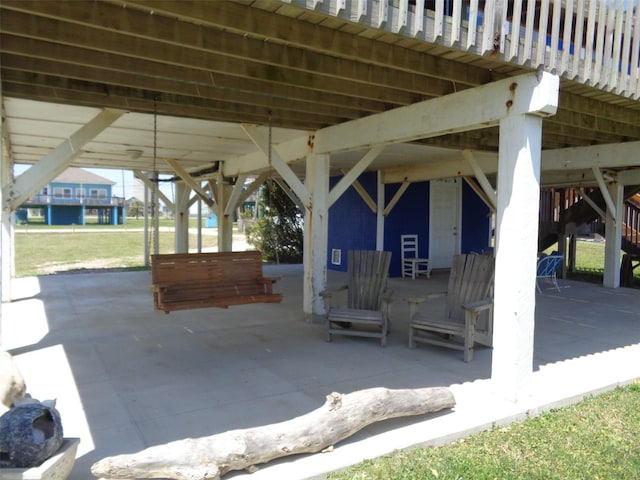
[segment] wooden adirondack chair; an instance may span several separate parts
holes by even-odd
[[[492,346],[492,308],[493,302],[489,295],[494,275],[494,259],[491,255],[464,254],[454,256],[450,274],[444,314],[440,316],[427,312],[420,314],[417,308],[426,298],[409,299],[410,312],[409,327],[409,348],[415,348],[417,342],[430,344],[463,350],[465,362],[471,362],[475,343]],[[480,318],[481,312],[488,312]]]
[[[320,293],[327,303],[327,320],[326,341],[330,342],[333,334],[379,338],[382,346],[386,346],[386,339],[389,329],[389,319],[388,314],[390,298],[390,292],[386,290],[391,256],[391,252],[377,251],[348,251],[348,284],[336,290],[328,290]],[[336,301],[335,292],[347,289],[347,307],[339,307],[335,305]]]

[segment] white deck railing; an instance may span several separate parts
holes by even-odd
[[[573,80],[634,99],[640,98],[640,19],[636,0],[486,0],[282,0],[310,9],[361,24],[447,47],[480,55],[490,55],[499,59],[537,69],[541,68],[567,79]]]

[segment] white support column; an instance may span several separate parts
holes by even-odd
[[[7,302],[11,300],[11,286],[12,272],[14,268],[14,235],[13,224],[14,212],[4,209],[2,211],[1,231],[0,235],[1,249],[0,253],[1,257],[0,265],[1,267],[1,276],[0,285],[2,302]]]
[[[534,315],[535,307],[535,286],[540,180],[541,142],[542,119],[532,115],[517,115],[500,121],[500,135],[497,200],[496,257],[494,304],[494,329],[492,367],[492,378],[500,394],[511,401],[517,401],[526,397],[531,386],[533,367]]]
[[[605,258],[604,267],[603,286],[610,288],[620,288],[620,282],[621,249],[622,229],[622,217],[619,213],[615,217],[608,206],[607,208],[605,222],[605,235],[606,239],[605,246]],[[618,183],[614,182],[608,186],[608,193],[614,204],[614,212],[621,212],[623,208],[624,187]]]
[[[202,253],[202,199],[198,196],[197,205],[197,246],[196,244],[197,253]]]
[[[2,208],[0,222],[0,301],[7,302],[11,300],[11,279],[14,273],[14,241],[13,210],[9,208]],[[8,153],[9,151],[9,139],[3,119],[5,114],[0,115],[0,188],[0,205],[5,206],[4,199],[7,194],[4,187],[12,180],[12,163]],[[3,109],[1,91],[1,84],[0,87],[0,109]]]
[[[175,230],[174,231],[174,245],[175,253],[188,253],[189,249],[189,203],[191,190],[184,182],[177,182],[175,185],[176,191],[174,221]]]
[[[220,174],[217,185],[219,202],[215,205],[217,206],[218,226],[218,252],[229,252],[233,251],[233,215],[225,214],[225,206],[229,203],[233,190],[233,186],[223,181],[222,176]]]
[[[330,161],[329,155],[317,155],[311,152],[307,155],[306,164],[306,187],[310,194],[312,200],[305,210],[304,235],[304,274],[303,307],[305,315],[313,320],[319,321],[318,317],[326,315],[325,305],[319,294],[326,288],[327,266],[328,226],[329,169]]]

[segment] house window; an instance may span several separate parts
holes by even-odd
[[[72,190],[71,188],[63,187],[57,187],[55,188],[54,189],[54,198],[61,198],[70,199],[72,196]]]
[[[90,189],[89,192],[89,196],[94,199],[105,199],[107,198],[107,194],[106,189]]]

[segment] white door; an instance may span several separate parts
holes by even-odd
[[[461,179],[431,180],[430,185],[429,263],[431,268],[451,268],[452,256],[460,252],[461,200]]]

